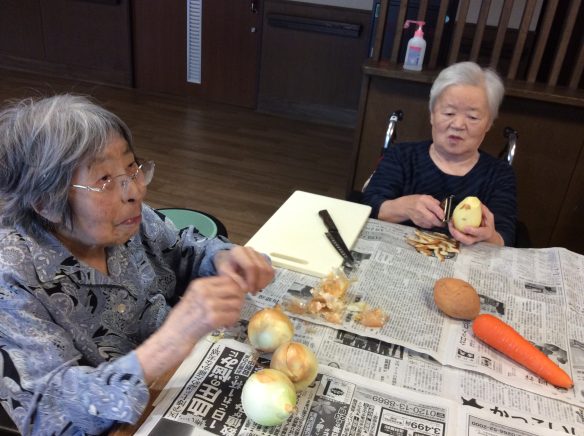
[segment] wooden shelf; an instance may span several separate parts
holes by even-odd
[[[438,71],[411,71],[405,70],[399,65],[385,61],[376,62],[368,59],[363,66],[363,70],[366,75],[404,80],[415,82],[431,84],[434,80],[438,73]]]
[[[505,84],[506,95],[516,97],[583,108],[584,106],[584,91],[572,89],[558,86],[551,87],[544,84],[536,83],[530,84],[523,81],[518,81],[504,80]],[[371,76],[403,80],[412,82],[432,84],[439,71],[422,71],[418,72],[405,70],[399,65],[384,61],[376,62],[368,59],[363,66],[363,71],[366,75]]]

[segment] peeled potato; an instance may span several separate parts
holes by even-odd
[[[466,227],[480,227],[482,220],[482,213],[481,202],[477,197],[469,196],[462,200],[455,208],[452,215],[452,222],[455,228],[460,231],[463,232]]]
[[[462,280],[454,278],[443,278],[436,281],[434,288],[434,299],[437,306],[447,315],[453,318],[459,319],[470,320],[474,319],[480,313],[480,299],[475,289],[468,283]]]

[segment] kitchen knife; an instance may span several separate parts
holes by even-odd
[[[331,244],[341,256],[343,259],[343,263],[344,265],[353,266],[354,264],[352,258],[348,256],[339,243],[338,239],[332,234],[329,232],[325,232],[325,234],[328,239],[331,243]]]
[[[319,215],[322,219],[328,231],[325,234],[331,243],[334,247],[341,255],[346,263],[353,265],[354,263],[354,259],[349,249],[342,238],[332,218],[326,209],[319,211]]]

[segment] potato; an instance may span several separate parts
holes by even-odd
[[[457,205],[452,215],[452,221],[455,228],[463,233],[465,227],[479,227],[482,220],[482,214],[481,201],[476,197],[467,197]]]
[[[468,283],[462,280],[454,278],[443,278],[436,281],[434,288],[434,300],[437,306],[447,315],[453,318],[459,319],[470,320],[474,319],[480,313],[480,299],[475,289]]]

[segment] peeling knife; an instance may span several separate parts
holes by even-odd
[[[355,261],[349,249],[342,238],[332,218],[326,209],[319,211],[319,215],[322,219],[328,231],[325,234],[333,246],[342,257],[345,263],[349,265],[353,265]]]

